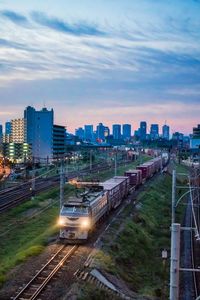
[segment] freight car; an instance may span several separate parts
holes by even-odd
[[[126,198],[130,190],[132,191],[151,177],[157,172],[161,170],[162,165],[166,165],[161,160],[161,158],[154,158],[148,162],[137,167],[138,169],[126,171],[123,176],[116,176],[102,183],[96,183],[93,190],[89,190],[81,195],[81,197],[71,197],[65,205],[61,208],[59,220],[60,232],[60,238],[69,241],[83,241],[88,239],[89,235],[101,219],[110,213],[111,210],[116,208],[120,205],[124,198]]]
[[[124,173],[124,175],[129,177],[130,182],[130,186],[137,188],[140,184],[144,183],[147,179],[151,178],[156,173],[160,171],[162,167],[166,165],[167,161],[165,158],[157,157],[156,157],[147,162],[136,167],[137,168],[133,170],[129,170]]]
[[[127,196],[129,189],[129,178],[122,176],[117,176],[100,184],[97,189],[96,185],[95,190],[90,190],[86,193],[82,194],[80,198],[75,197],[70,198],[68,202],[64,204],[60,212],[59,222],[60,230],[60,238],[68,240],[87,240],[89,235],[95,227],[102,217],[106,216],[110,211],[120,205],[123,199]]]

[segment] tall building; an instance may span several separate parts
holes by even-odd
[[[108,126],[105,126],[104,129],[104,137],[108,137],[110,134],[110,130]]]
[[[166,125],[163,125],[162,130],[162,137],[167,140],[169,140],[170,129],[168,125],[164,124]]]
[[[99,123],[96,130],[97,139],[104,140],[105,136],[104,135],[105,126],[101,123]]]
[[[32,154],[33,156],[36,160],[45,159],[48,157],[51,158],[53,154],[53,125],[54,113],[52,108],[49,112],[46,108],[44,108],[40,111],[36,111],[35,108],[29,106],[25,109],[24,113],[25,125],[25,139],[26,143],[30,144],[32,148]]]
[[[200,124],[198,124],[196,128],[195,126],[193,129],[193,133],[192,136],[190,140],[190,148],[196,149],[200,149]]]
[[[146,140],[147,130],[147,125],[146,121],[141,121],[140,124],[140,140]]]
[[[84,125],[85,136],[85,140],[90,141],[94,140],[93,139],[93,125]]]
[[[23,118],[21,119],[15,119],[11,120],[11,142],[14,143],[22,143],[22,145],[25,141],[25,122]]]
[[[3,141],[3,127],[4,126],[0,125],[0,147]]]
[[[131,137],[131,125],[129,124],[123,124],[122,129],[123,138],[126,139],[130,139]]]
[[[56,158],[64,157],[65,153],[65,144],[66,130],[64,126],[57,125],[53,125],[53,157]]]
[[[31,149],[29,145],[26,143],[19,143],[5,142],[3,145],[3,155],[8,158],[12,160],[14,160],[18,162],[26,161],[27,158],[30,157],[31,153]]]
[[[117,140],[121,138],[121,125],[119,124],[113,124],[112,129],[113,129],[112,133],[113,131],[113,138]]]
[[[6,135],[11,134],[11,122],[6,122],[5,125],[5,133]]]
[[[3,127],[4,126],[0,125],[0,136],[4,135],[3,134]]]
[[[75,134],[78,138],[79,136],[79,139],[83,140],[85,135],[85,132],[83,128],[81,127],[79,127],[79,128],[75,130]]]
[[[195,126],[193,129],[193,137],[200,137],[200,124],[198,124],[196,128]]]
[[[159,125],[157,124],[151,124],[150,133],[150,138],[153,140],[155,140],[159,138]]]

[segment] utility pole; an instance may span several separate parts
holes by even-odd
[[[47,156],[46,163],[46,168],[48,172],[49,169],[49,156]]]
[[[115,153],[115,176],[117,176],[117,150]]]
[[[172,224],[175,223],[175,214],[176,198],[176,170],[173,170],[172,181]]]
[[[60,173],[60,211],[63,205],[64,199],[64,191],[65,175],[63,163],[63,159],[61,160]]]
[[[34,156],[33,158],[33,163],[32,170],[32,174],[31,189],[31,200],[34,200],[35,198],[35,165]]]
[[[180,256],[180,224],[176,223],[173,223],[171,229],[171,254],[170,273],[170,300],[178,300],[179,296],[179,276]]]
[[[162,149],[161,152],[161,166],[160,173],[162,174],[163,165],[162,158]]]
[[[92,171],[92,149],[90,149],[90,174]]]

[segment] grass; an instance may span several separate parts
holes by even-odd
[[[127,170],[131,169],[136,168],[137,164],[138,166],[138,161],[135,161],[128,164],[121,166],[117,166],[117,176],[121,176],[125,174],[123,173]],[[111,170],[108,170],[91,175],[94,176],[92,177],[97,176],[98,179],[102,181],[106,180],[114,176],[114,169],[109,169]],[[143,163],[151,159],[151,157],[150,157],[146,155],[145,154],[142,158],[142,162],[140,163]],[[88,179],[90,179],[90,177],[85,178]]]
[[[43,203],[50,197],[58,200],[59,190],[57,187],[48,192],[43,193],[36,197],[34,201],[28,201],[11,210],[2,216],[0,223],[1,228],[1,232],[8,229],[6,224],[15,224],[9,232],[4,237],[0,239],[0,285],[6,280],[8,271],[18,264],[24,261],[31,256],[37,255],[42,252],[50,237],[58,233],[57,220],[59,212],[59,208],[58,201],[52,206],[45,211],[32,218],[27,218],[23,223],[24,215],[28,211],[36,208],[39,209],[43,207]],[[66,186],[65,191],[66,196],[68,196],[73,192],[74,188],[71,186]]]
[[[59,212],[59,188],[52,188],[50,191],[41,193],[40,195],[36,196],[34,200],[29,200],[1,215],[0,224],[0,234],[7,230],[11,229],[4,237],[0,239],[0,285],[6,281],[8,272],[18,264],[24,261],[30,256],[37,255],[43,251],[50,237],[58,233],[58,229],[56,225]],[[29,218],[34,211],[38,212],[52,201],[56,201],[53,205],[43,212],[32,218]],[[113,170],[111,171],[102,172],[98,174],[102,181],[113,176]],[[137,163],[133,163],[126,166],[120,166],[118,169],[118,175],[122,175],[125,170],[129,168],[133,168]],[[74,187],[66,184],[65,189],[65,196],[66,198],[73,193]],[[143,159],[147,160],[150,159],[146,157]]]
[[[89,284],[85,285],[82,284],[80,289],[79,292],[79,296],[76,298],[79,300],[100,300],[104,299],[109,300],[120,300],[121,298],[116,295],[111,294],[107,291],[96,287],[95,288],[94,290],[94,285],[87,283]]]
[[[165,248],[169,250],[170,244],[171,203],[171,177],[168,175],[163,175],[148,187],[145,192],[141,193],[139,198],[141,202],[140,208],[134,215],[130,215],[130,211],[131,203],[127,208],[127,216],[123,215],[122,220],[110,228],[112,232],[112,241],[110,237],[110,231],[104,239],[105,244],[102,251],[97,254],[96,263],[105,270],[120,277],[127,282],[130,288],[141,295],[152,296],[160,296],[163,285],[163,279],[166,275],[164,273],[161,256],[161,250]],[[124,221],[124,226],[119,233],[118,229]],[[117,238],[113,238],[117,235]]]

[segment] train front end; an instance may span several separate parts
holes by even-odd
[[[90,210],[88,206],[86,205],[81,204],[77,203],[78,204],[71,204],[69,203],[65,205],[61,209],[58,223],[60,228],[60,239],[71,240],[83,240],[81,241],[87,240],[92,225],[91,223]]]

